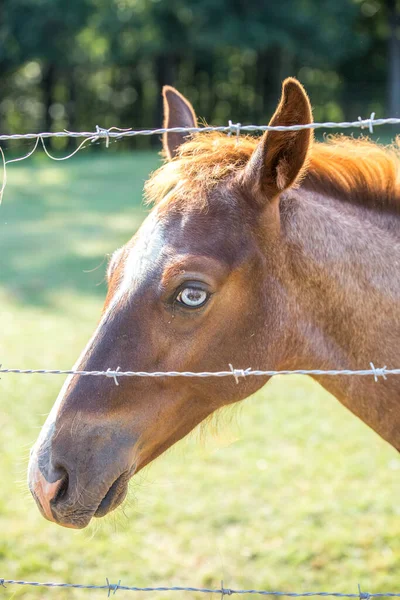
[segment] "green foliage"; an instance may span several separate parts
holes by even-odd
[[[62,0],[12,0],[3,3],[4,16],[0,29],[3,44],[0,55],[1,63],[8,67],[12,65],[18,65],[32,59],[39,59],[49,63],[55,63],[61,68],[68,68],[74,60],[74,40],[91,13],[89,0],[82,0],[66,3]]]
[[[160,89],[164,83],[175,84],[195,102],[198,112],[210,122],[226,122],[228,118],[244,122],[266,122],[279,94],[280,83],[285,76],[296,75],[307,85],[319,119],[341,118],[345,113],[351,118],[374,110],[383,115],[386,98],[386,83],[389,61],[387,41],[391,32],[393,14],[383,0],[219,0],[68,0],[3,0],[0,30],[0,71],[3,93],[0,103],[0,128],[4,131],[66,127],[87,129],[97,124],[142,127],[159,126],[161,119]],[[131,143],[152,143],[149,138]]]

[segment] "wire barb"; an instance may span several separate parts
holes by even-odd
[[[381,368],[376,368],[372,362],[371,361],[370,365],[372,373],[374,377],[375,382],[378,382],[378,378],[381,377],[385,380],[387,380],[386,371],[387,371],[387,367],[385,366]]]
[[[121,583],[121,580],[119,580],[117,584],[112,584],[110,583],[108,578],[106,578],[107,585],[108,591],[108,596],[109,598],[112,591],[113,595],[115,595],[115,594],[120,587]]]
[[[232,364],[229,363],[230,370],[236,382],[236,384],[239,384],[239,377],[243,377],[244,379],[247,375],[251,374],[251,368],[245,369],[247,370],[239,369],[234,369]]]
[[[228,588],[224,588],[224,583],[222,579],[221,582],[221,600],[224,600],[224,596],[227,595],[231,595],[234,593],[233,590],[232,590]]]
[[[369,131],[372,135],[373,133],[373,125],[375,118],[375,112],[372,112],[370,116],[369,129]]]
[[[358,584],[359,595],[359,599],[362,600],[369,600],[371,596],[368,592],[362,592],[361,589],[360,584]]]
[[[113,371],[109,368],[106,372],[106,377],[108,377],[113,378],[116,386],[119,386],[119,383],[117,379],[118,373],[120,370],[120,368],[119,365],[115,371]]]
[[[239,138],[242,125],[239,122],[235,124],[230,120],[228,121],[229,129],[228,136],[230,136],[233,134],[231,133],[236,133],[237,141]]]
[[[369,119],[362,119],[360,115],[358,118],[359,124],[360,129],[365,129],[368,127],[370,133],[372,134],[374,133],[373,128],[374,124],[381,124],[377,122],[381,120],[375,120],[375,112],[372,112]]]
[[[92,139],[92,143],[96,141],[100,138],[105,138],[106,140],[106,148],[110,147],[109,146],[110,139],[109,134],[110,133],[108,129],[101,128],[100,126],[96,125],[96,131],[97,135],[96,137]]]
[[[119,139],[125,134],[133,130],[130,128],[121,128],[113,126],[108,129],[100,127],[99,125],[96,125],[96,132],[95,136],[91,139],[92,143],[97,141],[101,138],[105,138],[106,142],[106,147],[108,149],[110,141],[110,136],[115,137]],[[113,135],[111,132],[121,132]]]

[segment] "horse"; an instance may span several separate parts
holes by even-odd
[[[114,369],[142,371],[225,371],[229,366],[279,370],[310,369],[365,369],[371,363],[393,369],[400,355],[400,161],[396,146],[386,148],[363,138],[357,139],[335,136],[317,144],[310,129],[282,131],[268,130],[262,137],[230,136],[215,132],[166,132],[163,137],[164,164],[147,180],[144,194],[153,207],[134,237],[113,254],[107,269],[108,291],[99,324],[73,369],[88,371]],[[125,500],[129,479],[218,409],[247,398],[267,382],[269,377],[223,378],[119,378],[116,385],[112,378],[68,376],[31,452],[28,478],[31,491],[44,517],[64,527],[85,528],[93,517],[102,517]],[[331,377],[321,374],[313,378],[399,452],[400,448],[400,379],[391,376],[377,384],[372,377]],[[306,91],[295,78],[283,81],[281,98],[269,125],[276,126],[312,124],[312,109]],[[173,87],[163,88],[165,128],[197,127],[197,119],[191,103]]]

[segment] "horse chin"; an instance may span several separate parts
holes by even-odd
[[[100,518],[105,516],[120,506],[126,497],[128,489],[127,481],[123,481],[123,476],[120,476],[112,485],[97,507],[97,508],[82,510],[82,508],[62,514],[57,512],[57,510],[53,510],[54,520],[57,524],[63,527],[75,529],[82,529],[87,527],[90,523],[93,517]]]
[[[128,489],[128,482],[125,473],[116,479],[110,488],[107,493],[101,501],[93,516],[99,519],[115,509],[122,504],[126,497]]]

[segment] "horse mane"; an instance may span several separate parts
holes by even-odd
[[[309,154],[308,165],[305,176],[299,184],[302,188],[336,197],[341,200],[382,210],[400,211],[400,136],[392,146],[383,146],[364,138],[356,139],[342,135],[328,136],[324,143],[314,142]],[[181,146],[176,157],[172,160],[167,162],[151,176],[145,186],[146,200],[157,204],[164,200],[167,206],[171,204],[178,205],[179,209],[204,207],[207,203],[207,192],[234,173],[245,166],[258,143],[258,139],[250,136],[232,137],[216,132],[195,134],[192,138]],[[181,185],[184,193],[180,196],[179,189]]]
[[[394,210],[400,210],[400,136],[395,143],[389,146],[382,146],[366,138],[353,139],[339,134],[328,138],[326,143],[315,143],[310,158],[310,166],[302,184],[303,188],[322,192],[349,202],[379,209]]]

